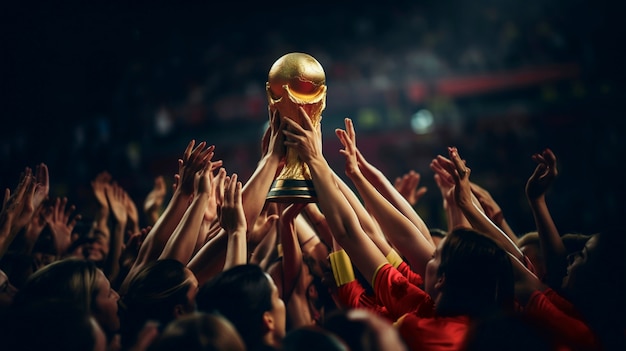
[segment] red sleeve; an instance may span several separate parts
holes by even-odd
[[[416,312],[419,316],[426,317],[434,316],[434,303],[428,294],[416,286],[412,284],[396,269],[392,265],[387,263],[379,269],[374,278],[374,290],[377,297],[388,310],[390,315],[394,320],[409,312]]]
[[[565,313],[561,310],[543,293],[539,291],[535,291],[526,305],[524,311],[541,328],[548,331],[553,337],[555,342],[562,345],[566,345],[577,350],[600,350],[599,343],[596,336],[584,322]]]
[[[543,293],[558,309],[570,316],[578,319],[582,319],[582,317],[571,302],[564,298],[551,288],[545,289]]]
[[[378,303],[376,299],[372,296],[369,296],[358,280],[355,280],[338,287],[338,299],[343,306],[349,308],[364,308],[392,321],[386,308]]]
[[[419,274],[412,271],[407,263],[403,261],[397,268],[398,271],[409,280],[410,283],[419,287],[422,287],[424,282],[422,278]]]

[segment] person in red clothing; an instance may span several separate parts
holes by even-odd
[[[323,155],[317,131],[306,117],[302,127],[287,117],[283,117],[287,127],[283,132],[286,136],[285,145],[294,148],[309,167],[321,208],[336,240],[340,244],[363,275],[371,279],[375,293],[392,315],[399,319],[396,323],[404,340],[411,350],[460,350],[473,315],[503,308],[513,308],[513,273],[507,253],[488,237],[471,230],[454,231],[441,242],[433,258],[426,264],[425,291],[410,283],[389,261],[363,230],[353,209],[338,188],[331,169]],[[337,133],[345,148],[339,151],[347,157],[346,172],[357,171],[355,149],[346,132],[339,129]],[[357,177],[349,177],[354,181]]]
[[[545,338],[555,350],[603,350],[597,332],[593,331],[571,303],[546,286],[538,277],[526,256],[519,256],[519,247],[508,245],[503,247],[508,247],[507,252],[513,265],[515,274],[515,292],[516,304],[523,317],[541,330]],[[437,158],[440,164],[453,179],[455,189],[454,194],[454,200],[460,204],[465,215],[470,219],[471,224],[492,232],[490,237],[495,238],[499,236],[499,232],[493,232],[494,226],[483,219],[482,215],[478,214],[470,199],[471,189],[469,178],[471,171],[467,166],[466,161],[462,159],[455,147],[448,147],[449,159],[441,156]],[[546,210],[545,203],[537,203],[535,208],[538,231],[540,235],[544,231],[558,236]],[[546,187],[537,183],[546,181],[542,174],[550,172],[551,166],[544,166],[540,165],[533,174],[526,189],[528,193],[538,193],[537,189]],[[536,159],[542,162],[550,159],[542,156]],[[470,334],[466,339],[470,340],[474,336]]]

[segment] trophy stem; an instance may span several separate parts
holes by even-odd
[[[276,179],[272,184],[270,190],[266,196],[266,200],[271,202],[288,203],[304,203],[317,202],[317,197],[312,180],[300,179]]]

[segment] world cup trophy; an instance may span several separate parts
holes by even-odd
[[[302,120],[298,108],[302,107],[307,113],[315,128],[319,127],[326,102],[326,95],[325,74],[322,66],[313,56],[304,53],[294,52],[284,55],[274,62],[269,72],[266,90],[269,105],[276,108],[279,114],[291,118],[302,126]],[[284,167],[275,179],[266,198],[268,201],[285,203],[306,202],[317,202],[317,198],[308,166],[299,157],[295,150],[287,147]]]

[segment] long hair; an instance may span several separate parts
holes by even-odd
[[[514,305],[514,279],[512,266],[507,253],[490,238],[480,233],[470,229],[456,229],[448,234],[441,250],[441,262],[437,272],[438,277],[445,276],[445,283],[442,289],[441,297],[437,304],[437,313],[442,316],[467,315],[471,317],[477,317],[500,310],[512,310]]]
[[[187,295],[190,285],[185,264],[173,259],[163,259],[150,262],[132,278],[126,293],[120,300],[121,330],[122,344],[131,345],[139,331],[148,320],[157,320],[163,327],[175,318],[175,307],[180,304],[187,305],[188,301]]]
[[[98,293],[97,285],[98,269],[95,263],[87,260],[72,257],[56,261],[34,272],[16,294],[13,303],[16,305],[26,304],[44,299],[70,301],[90,314],[95,303],[95,297]]]
[[[209,313],[218,313],[226,317],[235,326],[249,350],[257,349],[262,343],[262,338],[264,334],[263,325],[263,314],[272,309],[272,290],[268,276],[259,265],[251,264],[245,264],[233,267],[220,273],[202,286],[197,296],[198,310]]]

